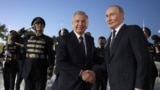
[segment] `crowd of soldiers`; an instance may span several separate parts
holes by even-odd
[[[25,29],[21,29],[21,30],[17,32],[16,30],[11,30],[8,35],[8,39],[5,46],[4,45],[3,52],[0,54],[3,55],[3,69],[2,67],[3,72],[4,86],[5,90],[14,90],[15,87],[17,89],[15,90],[20,90],[20,86],[23,79],[24,79],[25,85],[25,90],[35,90],[36,87],[37,89],[38,90],[45,90],[46,87],[47,77],[52,77],[53,73],[56,52],[56,45],[54,50],[53,48],[53,40],[49,37],[47,35],[43,34],[43,31],[45,27],[45,23],[44,19],[40,17],[35,17],[31,23],[32,29],[34,29],[36,33],[22,37],[23,35],[26,31]],[[96,55],[96,63],[100,65],[104,63],[105,62],[104,58],[105,54],[105,49],[107,41],[107,40],[104,36],[100,36],[98,39],[98,47],[95,47]],[[152,81],[152,87],[154,87],[155,78],[158,76],[158,72],[154,62],[156,60],[158,61],[157,57],[160,56],[159,53],[159,48],[160,46],[156,47],[152,44],[149,43],[149,50],[151,55],[152,61],[152,72],[151,74],[153,78],[151,81]],[[92,84],[93,90],[104,90],[106,89],[107,79],[107,72],[103,72],[103,76],[100,78],[96,79],[96,82]],[[65,28],[63,28],[59,30],[59,37],[60,37],[69,33],[69,31]],[[151,34],[149,28],[143,28],[144,29],[144,33],[148,38]],[[58,74],[58,68],[56,68],[54,72],[56,74]],[[91,32],[86,32],[87,35],[91,36]]]

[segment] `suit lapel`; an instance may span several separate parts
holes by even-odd
[[[92,55],[93,51],[92,53],[93,49],[93,48],[91,40],[89,36],[85,35],[85,37],[86,43],[85,41],[86,44],[87,52],[85,65],[87,68],[90,63],[90,60],[92,60],[91,56],[92,58]]]
[[[111,37],[111,32],[110,35],[108,39],[107,47],[110,47]]]
[[[81,48],[80,44],[77,38],[77,37],[73,31],[71,33],[71,37],[70,37],[72,44],[75,48],[75,49],[77,52],[76,53],[82,57],[85,57],[85,54]]]
[[[112,47],[112,52],[110,53],[110,57],[111,59],[113,55],[116,51],[117,46],[118,46],[120,41],[123,36],[125,31],[127,31],[125,29],[126,25],[123,25],[116,36],[115,40]]]
[[[70,36],[71,41],[74,45],[74,47],[75,45],[78,49],[79,45],[80,47],[79,42],[76,36],[72,30],[71,34],[71,38]]]

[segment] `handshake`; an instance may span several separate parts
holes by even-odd
[[[90,83],[94,83],[96,80],[96,76],[94,72],[95,71],[89,70],[81,70],[80,75],[83,81]]]

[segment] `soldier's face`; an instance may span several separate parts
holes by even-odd
[[[45,25],[41,23],[38,23],[34,24],[34,29],[38,32],[43,32],[44,26]]]
[[[12,34],[9,34],[8,36],[8,40],[12,40]]]
[[[100,39],[99,41],[99,45],[102,47],[104,47],[106,43],[106,40],[104,39]]]
[[[11,31],[8,36],[8,41],[13,42],[14,42],[17,36],[17,33],[13,31]]]
[[[60,35],[61,33],[61,36],[68,34],[69,33],[64,30],[61,30]]]

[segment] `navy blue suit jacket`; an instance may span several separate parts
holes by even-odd
[[[84,53],[82,53],[79,42],[74,32],[73,31],[67,35],[60,37],[59,38],[56,54],[56,67],[58,68],[57,77],[53,85],[53,90],[91,90],[91,84],[84,82],[81,78],[79,74],[82,69],[85,70],[91,70],[93,65],[94,49],[94,42],[93,38],[87,35],[85,35],[87,51],[87,55],[85,56],[84,57]]]
[[[116,38],[113,44],[112,48],[112,52],[108,51],[110,50],[109,47],[110,43],[107,44],[106,52],[107,68],[108,72],[108,76],[111,89],[112,90],[134,90],[135,86],[137,88],[141,88],[144,90],[148,90],[144,88],[147,88],[149,64],[149,60],[150,60],[148,51],[146,38],[145,38],[143,33],[139,26],[135,25],[123,25],[116,36]],[[110,38],[111,39],[109,36],[109,41],[110,42]]]

